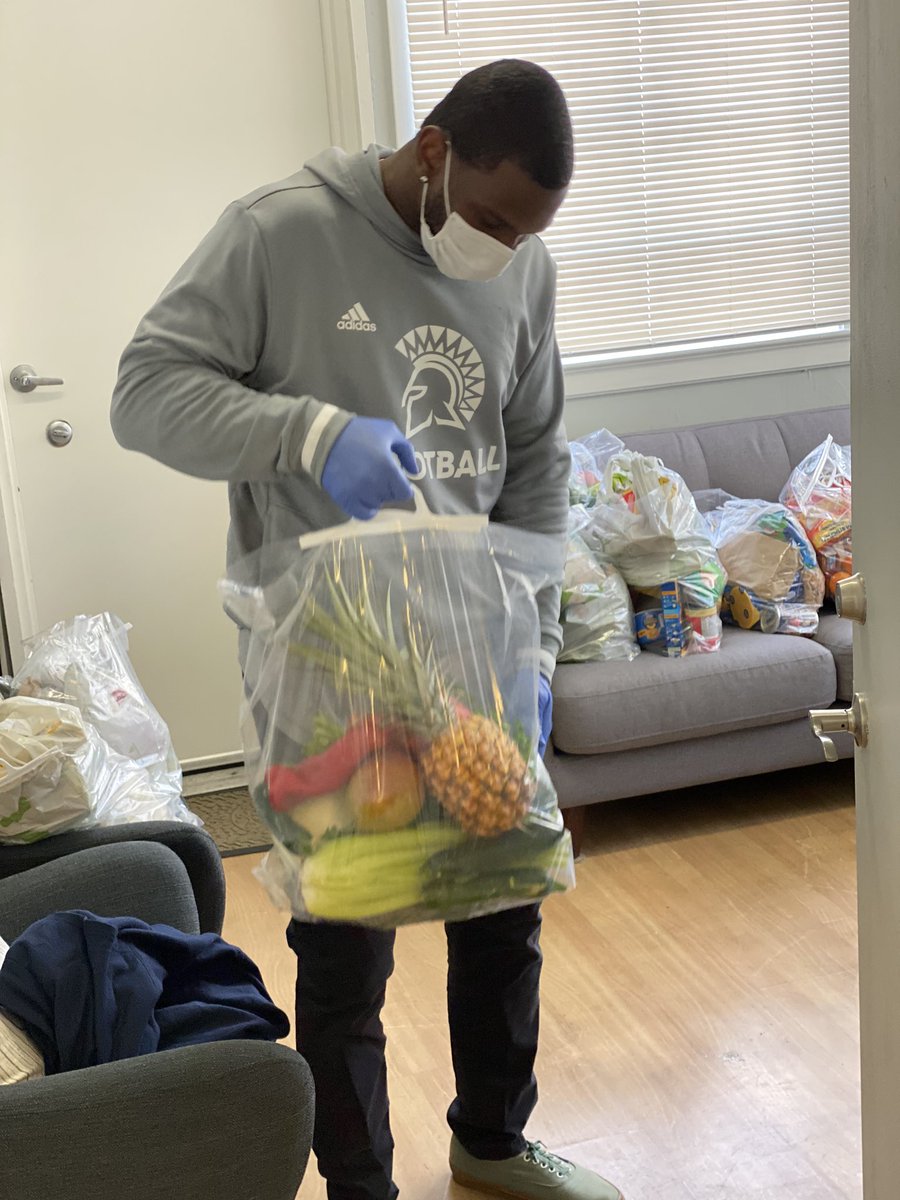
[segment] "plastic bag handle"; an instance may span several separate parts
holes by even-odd
[[[824,442],[821,453],[815,468],[808,478],[807,486],[798,497],[801,509],[805,510],[812,494],[820,480],[834,442],[833,435],[829,434]]]
[[[410,480],[414,504],[414,513],[420,517],[435,515],[429,506],[423,490]],[[380,523],[384,520],[393,520],[399,515],[410,515],[409,510],[404,508],[383,507],[371,518],[362,523],[371,528],[376,523]]]
[[[349,538],[364,538],[391,533],[395,534],[415,530],[441,529],[461,533],[477,532],[487,527],[488,515],[475,514],[467,515],[438,515],[431,510],[421,489],[412,483],[415,510],[392,508],[382,508],[371,519],[363,520],[352,518],[341,524],[303,535],[298,539],[300,548],[304,549]]]

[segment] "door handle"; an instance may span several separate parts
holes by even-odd
[[[833,709],[811,710],[809,714],[812,731],[822,744],[826,760],[830,762],[837,761],[839,756],[831,735],[842,732],[850,733],[859,748],[866,748],[869,740],[869,726],[866,696],[855,692],[851,707],[847,709]]]
[[[37,375],[33,367],[26,364],[20,364],[11,371],[9,378],[11,384],[14,389],[23,393],[29,393],[38,387],[60,385],[64,383],[63,378],[51,377],[44,377]]]

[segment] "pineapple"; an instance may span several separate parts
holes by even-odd
[[[524,759],[516,743],[493,721],[486,717],[472,714],[464,717],[448,727],[433,740],[420,761],[426,784],[444,808],[468,834],[487,837],[505,832],[519,824],[526,814],[533,791]]]
[[[324,647],[293,643],[293,651],[331,671],[337,688],[370,707],[377,696],[377,706],[389,719],[400,721],[414,733],[419,744],[419,764],[429,791],[467,834],[485,837],[499,835],[517,826],[526,814],[535,789],[534,780],[519,746],[495,719],[468,711],[451,693],[440,676],[431,646],[423,652],[421,636],[406,609],[405,646],[401,648],[394,634],[389,594],[383,630],[372,610],[364,581],[358,601],[352,600],[341,580],[328,579],[334,615],[326,613],[318,603],[304,614],[306,629],[324,641]]]

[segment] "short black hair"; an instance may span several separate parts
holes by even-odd
[[[447,133],[454,152],[471,165],[490,171],[506,159],[516,163],[538,185],[551,190],[567,187],[572,177],[574,156],[571,120],[562,88],[548,71],[534,63],[516,59],[502,59],[475,69],[462,76],[425,119],[422,126],[438,126]]]

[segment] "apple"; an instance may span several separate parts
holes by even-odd
[[[350,830],[355,824],[355,810],[345,790],[336,791],[309,798],[292,809],[289,815],[296,825],[305,830],[316,844],[327,832]]]
[[[362,832],[386,832],[403,828],[415,820],[421,810],[424,800],[424,785],[414,761],[404,750],[388,749],[383,753],[372,756],[360,765],[347,784],[347,796],[355,811],[357,828]]]

